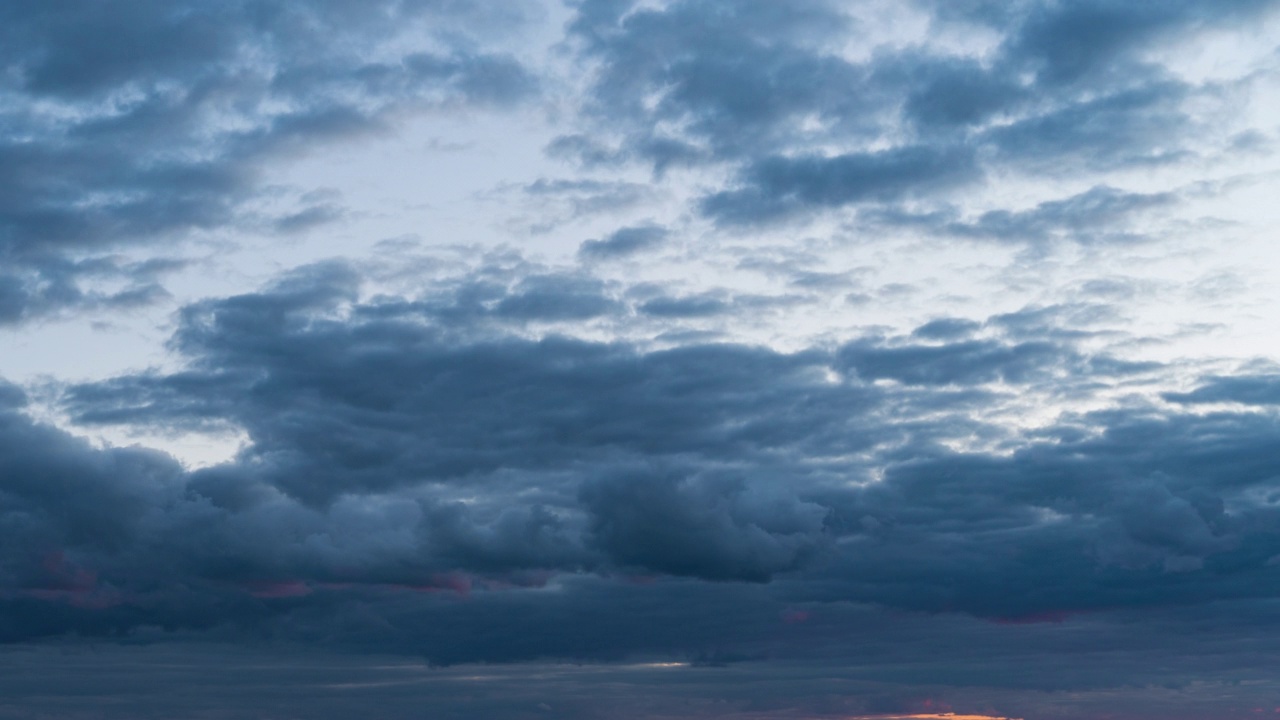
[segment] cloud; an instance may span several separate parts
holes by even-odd
[[[642,225],[622,228],[615,231],[604,239],[584,241],[578,249],[578,257],[587,261],[605,260],[629,256],[658,247],[668,234],[664,228],[654,225]]]
[[[841,349],[838,367],[855,372],[865,380],[892,379],[909,384],[971,384],[998,381],[1020,383],[1031,379],[1031,373],[1051,372],[1068,358],[1063,357],[1062,349],[1044,342],[1032,342],[1010,345],[989,341],[967,341],[938,346],[923,346],[879,347],[862,344],[850,344]]]
[[[980,329],[981,325],[974,321],[956,318],[940,318],[926,323],[913,330],[912,336],[935,340],[951,340],[964,338]]]
[[[914,214],[896,209],[883,209],[865,213],[862,219],[870,225],[914,227],[939,235],[1043,246],[1050,243],[1067,241],[1088,245],[1119,245],[1150,240],[1156,235],[1149,220],[1154,211],[1175,206],[1179,199],[1177,192],[1148,193],[1127,192],[1106,186],[1096,186],[1084,192],[1062,198],[1041,202],[1030,208],[989,210],[971,218],[959,218],[954,211],[946,210]]]
[[[154,427],[218,424],[244,429],[250,442],[232,461],[189,472],[161,454],[135,450],[98,450],[10,413],[6,432],[12,476],[32,480],[6,486],[34,521],[12,526],[9,578],[12,601],[31,604],[44,593],[111,605],[95,617],[105,623],[176,622],[187,628],[238,617],[269,623],[276,612],[314,614],[354,593],[391,613],[402,587],[449,593],[485,593],[487,603],[524,602],[520,589],[565,582],[576,603],[575,577],[633,576],[766,585],[806,603],[873,603],[899,609],[965,613],[1012,622],[1121,608],[1257,599],[1272,593],[1269,559],[1280,553],[1280,515],[1261,492],[1279,472],[1272,454],[1276,418],[1254,413],[1189,414],[1153,406],[1118,406],[1024,430],[1001,426],[997,413],[1022,401],[992,384],[1018,385],[1023,393],[1085,393],[1162,367],[1099,361],[1044,326],[1033,340],[1032,318],[1048,324],[1062,314],[1031,312],[981,325],[989,339],[973,339],[974,323],[938,318],[907,337],[855,339],[836,350],[789,353],[741,345],[688,344],[664,351],[557,336],[520,337],[548,312],[503,314],[504,302],[536,292],[537,270],[488,300],[500,322],[457,335],[439,305],[388,298],[358,301],[358,275],[340,263],[288,275],[257,293],[201,303],[187,308],[173,342],[188,359],[182,371],[138,374],[67,388],[64,407],[78,423]],[[532,657],[572,651],[543,639],[526,648],[433,646],[439,658]],[[29,548],[63,552],[51,572]],[[59,620],[47,632],[69,632],[73,620]],[[443,286],[466,295],[473,280]]]
[[[1178,393],[1167,393],[1163,396],[1170,401],[1187,404],[1220,403],[1239,403],[1247,405],[1268,406],[1280,404],[1280,377],[1268,374],[1259,375],[1243,374],[1242,375],[1209,377],[1198,387],[1188,392]]]
[[[1054,173],[1099,169],[1103,170],[1169,163],[1191,155],[1188,146],[1193,127],[1190,117],[1181,109],[1189,91],[1178,83],[1153,81],[1136,89],[1127,89],[1096,99],[1080,100],[1006,126],[992,128],[987,138],[996,152],[1007,161]]]
[[[86,2],[13,6],[3,10],[3,64],[8,95],[0,143],[0,248],[14,274],[2,280],[0,320],[10,323],[84,302],[73,258],[106,254],[117,248],[179,238],[191,231],[233,228],[246,222],[263,167],[271,160],[334,140],[386,129],[389,113],[423,107],[508,106],[530,95],[537,84],[532,74],[509,55],[484,50],[465,38],[518,21],[518,16],[431,2],[303,3],[273,9],[242,1],[210,7],[136,0],[107,9]],[[404,52],[393,45],[399,29],[420,22],[433,23],[440,50]],[[273,220],[277,230],[290,233],[337,217],[340,210],[319,204]],[[53,276],[51,268],[71,264],[71,271]]]
[[[591,512],[593,539],[621,563],[679,576],[686,575],[714,580],[768,581],[775,573],[797,567],[807,554],[812,554],[823,540],[823,519],[827,511],[817,504],[801,502],[788,493],[747,487],[742,481],[729,477],[692,480],[663,475],[624,476],[583,487],[583,500]]]
[[[494,307],[495,314],[502,317],[520,320],[542,320],[546,321],[569,320],[585,320],[603,315],[618,308],[618,303],[605,296],[603,287],[599,282],[590,279],[551,275],[529,277],[521,280],[515,292],[499,300]]]
[[[890,65],[879,72],[887,76],[902,76],[902,80],[910,89],[903,102],[903,118],[914,125],[917,131],[925,135],[946,135],[959,127],[984,125],[995,114],[1025,108],[1032,95],[1029,89],[1007,74],[985,68],[979,63],[958,58],[943,58],[926,56],[903,56],[896,66]]]
[[[474,294],[474,282],[462,282],[453,302],[376,303],[352,307],[350,323],[335,319],[340,307],[353,299],[352,276],[341,266],[322,266],[284,280],[269,291],[189,307],[175,341],[194,360],[189,370],[173,375],[139,375],[75,388],[69,398],[80,422],[204,422],[211,418],[261,426],[261,438],[276,437],[280,446],[260,445],[263,461],[275,457],[287,463],[274,472],[269,461],[258,466],[302,496],[321,499],[349,490],[359,476],[374,490],[425,479],[458,480],[503,469],[547,470],[620,453],[649,458],[693,452],[727,458],[753,446],[821,441],[821,433],[804,442],[810,418],[799,417],[795,428],[766,422],[774,398],[830,392],[817,378],[821,355],[792,356],[744,346],[701,346],[647,354],[623,344],[589,342],[554,335],[533,341],[511,334],[508,325],[592,317],[610,302],[583,279],[577,288],[563,277],[531,274],[483,301],[466,321],[468,332],[455,339],[451,333],[464,297]],[[774,388],[739,396],[720,394],[725,386],[752,386],[757,373],[773,378]],[[487,332],[474,322],[487,316],[501,322]],[[850,388],[847,399],[858,403],[861,392]],[[464,423],[454,413],[466,407]],[[306,471],[287,466],[304,461]]]
[[[1222,65],[1210,80],[1180,70],[1163,57],[1262,21],[1276,4],[923,0],[887,8],[824,1],[604,0],[572,2],[542,68],[510,52],[536,13],[495,3],[318,0],[278,7],[241,1],[211,6],[134,0],[106,9],[84,2],[21,4],[0,10],[0,324],[94,308],[115,314],[164,298],[166,275],[184,268],[180,243],[202,233],[312,233],[339,218],[357,222],[356,192],[262,186],[282,162],[371,133],[389,133],[409,114],[538,111],[546,155],[561,168],[515,176],[475,199],[514,198],[537,208],[516,240],[528,253],[470,245],[472,225],[436,256],[387,240],[371,260],[343,258],[288,270],[260,287],[193,299],[174,313],[162,366],[0,387],[0,641],[56,670],[0,672],[0,694],[36,705],[51,677],[84,681],[43,650],[88,640],[104,644],[99,672],[115,672],[114,659],[175,647],[170,673],[193,653],[344,653],[333,670],[296,664],[286,679],[321,699],[298,708],[236,674],[253,663],[224,662],[195,698],[152,691],[173,676],[130,673],[154,712],[188,716],[216,678],[233,678],[254,712],[348,715],[396,689],[388,716],[1245,717],[1275,694],[1277,565],[1280,564],[1276,369],[1261,361],[1235,367],[1173,357],[1144,315],[1155,274],[1196,263],[1180,229],[1223,226],[1195,216],[1212,189],[1186,175],[1231,175],[1226,153],[1250,120],[1243,103],[1271,70]],[[81,440],[234,431],[244,442],[234,453],[202,468],[153,449]],[[364,666],[347,654],[425,659],[430,674]],[[1080,275],[1135,259],[1121,253],[1142,240],[1142,266],[1131,277]],[[581,233],[537,242],[569,222]],[[1195,322],[1158,307],[1160,322]]]
[[[815,207],[835,207],[863,201],[893,201],[973,180],[979,172],[969,151],[940,148],[909,147],[894,150],[827,157],[784,158],[774,157],[761,159],[747,169],[742,188],[710,195],[702,201],[701,211],[725,224],[756,223]]]
[[[780,8],[766,2],[726,3],[678,2],[661,9],[638,9],[629,13],[631,3],[589,2],[581,4],[573,27],[600,68],[590,109],[609,124],[622,120],[628,132],[626,150],[654,163],[657,168],[715,158],[729,158],[777,137],[788,121],[816,108],[858,118],[858,106],[848,93],[859,71],[838,59],[812,52],[814,44],[834,38],[851,23],[828,2],[806,1]],[[684,137],[654,131],[662,120],[688,126]],[[657,91],[661,96],[650,108],[644,101]]]
[[[1219,86],[1187,83],[1143,53],[1207,30],[1239,28],[1273,10],[1276,3],[1250,0],[1213,6],[1199,2],[1176,2],[1167,12],[1102,1],[1073,4],[1030,2],[1007,5],[916,3],[939,32],[930,36],[873,43],[875,17],[831,2],[807,2],[781,11],[767,4],[681,0],[656,7],[625,2],[580,3],[572,29],[581,44],[582,63],[595,74],[581,132],[563,135],[549,150],[594,165],[638,162],[650,164],[658,175],[678,166],[728,168],[729,181],[695,200],[698,211],[720,223],[748,227],[760,222],[803,218],[852,206],[941,211],[957,189],[980,189],[993,170],[1096,179],[1098,173],[1192,161],[1201,151],[1203,132],[1192,106],[1223,108]],[[976,26],[988,31],[991,48],[959,50],[936,41],[946,31]],[[849,41],[875,47],[868,53],[848,53]],[[977,228],[977,234],[1011,239],[1012,233]],[[1013,209],[995,209],[987,220],[995,222]]]
[[[529,197],[535,199],[539,206],[555,203],[565,206],[564,219],[571,220],[620,211],[640,205],[654,196],[653,188],[645,184],[619,181],[577,180],[539,178],[536,182],[525,185],[521,190]],[[547,225],[563,220],[548,221]]]
[[[1054,3],[1032,4],[1016,34],[1006,45],[1006,52],[1011,59],[1035,70],[1039,82],[1048,86],[1063,85],[1097,78],[1106,81],[1108,73],[1138,60],[1137,54],[1150,43],[1172,34],[1189,30],[1200,24],[1231,24],[1244,22],[1273,7],[1274,3],[1263,0],[1243,0],[1213,4],[1187,0],[1172,3],[1160,9],[1104,0],[1093,1],[1071,5]]]
[[[693,296],[677,297],[661,296],[646,300],[638,306],[638,310],[646,315],[662,318],[693,318],[714,316],[730,312],[731,303],[717,293],[707,293]]]

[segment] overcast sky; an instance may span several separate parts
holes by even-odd
[[[1280,122],[1280,2],[1267,0],[7,0],[0,16],[0,718],[268,718],[865,719],[958,717],[1052,720],[1239,720],[1280,716]]]

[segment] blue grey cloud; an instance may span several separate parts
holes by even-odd
[[[1050,388],[1116,382],[1162,369],[1084,353],[1048,327],[1035,339],[968,339],[975,327],[958,320],[936,320],[908,338],[866,338],[831,351],[788,353],[739,345],[690,345],[663,351],[555,337],[528,341],[497,325],[482,335],[455,336],[417,302],[357,304],[340,319],[333,308],[354,301],[352,272],[333,264],[294,275],[263,291],[189,307],[174,342],[189,359],[184,371],[134,375],[68,388],[64,406],[79,423],[166,427],[216,422],[245,429],[251,442],[234,461],[188,472],[158,453],[98,450],[10,414],[8,439],[32,484],[9,485],[34,518],[60,507],[59,514],[23,526],[43,538],[10,543],[10,573],[35,573],[22,587],[87,595],[109,583],[125,599],[105,617],[137,611],[141,622],[179,601],[196,615],[219,598],[298,598],[257,613],[302,612],[346,591],[386,593],[388,587],[535,586],[552,577],[644,575],[761,583],[809,603],[858,602],[1011,621],[1113,608],[1256,599],[1272,593],[1271,560],[1280,554],[1280,516],[1259,493],[1279,474],[1272,452],[1276,418],[1252,413],[1191,414],[1149,406],[1113,408],[1018,434],[982,420],[982,411],[1011,400],[1004,385],[1035,393],[1047,377],[1066,375]],[[80,505],[66,505],[51,478],[94,478]],[[569,652],[554,643],[540,650],[495,647],[466,658]],[[56,571],[39,570],[38,546],[64,553]],[[1027,338],[1029,317],[1054,318],[1052,313],[1024,313],[1017,331]],[[426,652],[445,660],[462,650],[446,645]],[[948,450],[944,443],[979,440],[971,451]]]
[[[742,188],[720,192],[702,199],[701,210],[726,224],[752,224],[818,207],[834,207],[862,201],[892,201],[927,195],[932,191],[974,180],[980,173],[970,152],[946,148],[911,147],[896,150],[826,157],[783,158],[779,157],[762,158],[746,168]]]
[[[950,189],[981,183],[989,167],[1011,168],[1074,177],[1102,171],[1174,163],[1194,157],[1198,128],[1185,108],[1189,99],[1211,100],[1217,89],[1188,84],[1143,57],[1145,51],[1193,30],[1242,27],[1276,6],[1264,0],[1217,4],[1187,1],[1159,8],[1101,1],[1080,3],[1026,2],[1003,6],[919,3],[942,28],[958,20],[987,26],[1000,40],[995,52],[983,62],[918,47],[879,50],[864,60],[849,60],[837,51],[840,37],[857,37],[859,21],[837,3],[810,1],[783,11],[768,3],[726,3],[686,0],[655,8],[624,2],[581,2],[573,29],[581,41],[583,57],[598,73],[583,132],[553,142],[554,154],[596,164],[636,161],[651,164],[656,173],[677,165],[726,165],[738,172],[730,186],[702,197],[698,209],[719,222],[738,225],[848,206],[897,206],[907,199],[945,205]],[[847,149],[838,154],[814,152],[834,145]]]
[[[413,216],[423,255],[402,239],[342,258],[343,233],[325,239],[340,258],[285,270],[265,285],[182,301],[168,322],[163,366],[105,371],[88,347],[83,375],[0,384],[0,671],[1,716],[352,716],[375,705],[388,717],[852,717],[969,711],[1002,717],[1250,718],[1273,703],[1280,551],[1280,379],[1266,359],[1234,367],[1146,353],[1168,339],[1132,321],[1147,297],[1165,260],[1209,245],[1143,246],[1152,267],[1120,269],[1132,247],[1209,227],[1197,201],[1255,180],[1232,178],[1223,158],[1269,153],[1265,133],[1209,126],[1273,69],[1232,70],[1197,81],[1156,60],[1194,34],[1241,32],[1280,10],[1276,1],[918,0],[885,12],[918,14],[888,44],[865,6],[824,0],[576,0],[529,25],[538,8],[447,0],[161,2],[60,0],[0,7],[0,326],[17,326],[91,308],[107,316],[161,300],[192,236],[314,235],[330,222],[365,219],[349,188],[263,188],[276,165],[431,114],[511,113],[502,128],[546,140],[544,168],[504,154],[480,170],[509,173],[471,199],[515,198],[533,209],[526,232],[432,212]],[[80,435],[118,438],[224,433],[243,444],[210,466],[190,467],[160,449],[85,441]],[[105,649],[74,670],[74,652],[96,643]],[[245,675],[255,652],[265,656],[258,685]],[[144,656],[155,671],[124,672]]]
[[[618,229],[603,239],[585,241],[580,246],[578,252],[579,257],[588,261],[625,257],[656,248],[669,234],[664,228],[654,225],[640,225]]]
[[[303,3],[286,6],[248,2],[177,4],[139,0],[106,7],[92,2],[17,3],[0,10],[0,62],[9,99],[0,118],[0,250],[13,274],[0,279],[0,319],[10,323],[82,302],[76,271],[53,274],[71,256],[103,254],[117,247],[172,240],[191,230],[227,228],[250,222],[248,209],[265,162],[333,140],[383,129],[387,112],[434,105],[508,106],[534,93],[535,77],[508,54],[486,50],[466,38],[520,21],[518,14],[433,2]],[[435,53],[394,51],[388,60],[374,60],[371,50],[393,39],[397,26],[420,20],[435,24],[448,49]],[[288,232],[334,219],[341,209],[320,204],[276,219],[275,229]]]
[[[1202,384],[1190,391],[1178,393],[1166,393],[1163,397],[1174,402],[1188,404],[1223,403],[1238,403],[1247,405],[1264,406],[1280,405],[1280,377],[1275,374],[1252,374],[1247,373],[1238,375],[1204,377]]]

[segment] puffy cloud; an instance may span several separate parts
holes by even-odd
[[[727,167],[731,171],[729,185],[706,193],[697,203],[701,212],[720,223],[744,226],[850,206],[901,212],[904,207],[945,213],[958,191],[980,189],[993,169],[1078,179],[1112,171],[1183,162],[1203,153],[1204,137],[1196,111],[1220,102],[1223,86],[1189,83],[1150,58],[1151,51],[1209,29],[1237,29],[1275,10],[1275,2],[1256,0],[1218,4],[1190,1],[1158,9],[1111,2],[974,4],[915,3],[933,34],[916,37],[880,37],[875,14],[860,7],[814,0],[780,10],[770,4],[682,0],[655,7],[627,2],[580,2],[574,25],[584,64],[596,73],[583,132],[565,135],[551,145],[552,153],[595,165],[638,161],[650,164],[659,175],[672,167]],[[1143,197],[1100,189],[1091,194],[1049,201],[1031,214],[1049,217],[1058,205],[1094,201],[1113,206]],[[986,227],[1019,211],[996,208],[973,232],[977,236],[1036,241],[1038,235]],[[990,35],[963,50],[936,40],[943,33],[977,26]],[[1100,206],[1082,217],[1108,211]]]
[[[0,145],[0,248],[10,271],[0,276],[0,321],[11,323],[87,301],[78,283],[86,278],[76,259],[101,256],[121,246],[169,240],[194,230],[253,225],[252,201],[264,163],[342,137],[379,130],[395,110],[454,105],[507,106],[530,95],[537,84],[532,74],[508,54],[485,50],[467,38],[521,21],[517,13],[431,1],[362,3],[312,2],[287,5],[232,1],[215,6],[135,0],[110,7],[70,0],[56,3],[10,5],[0,12],[5,105]],[[287,232],[334,218],[342,209],[332,204],[306,205],[301,210],[271,220],[276,231]],[[428,25],[432,49],[405,50],[395,39],[418,24]]]
[[[824,516],[827,510],[819,505],[800,501],[792,494],[777,488],[748,487],[743,481],[730,477],[687,479],[651,474],[607,479],[583,486],[583,500],[590,513],[594,540],[620,562],[648,570],[718,580],[766,581],[777,572],[793,569],[822,542]]]
[[[8,597],[24,607],[49,603],[79,619],[48,620],[46,632],[154,623],[197,628],[228,622],[310,623],[339,614],[358,596],[377,614],[402,612],[406,589],[483,595],[467,623],[489,623],[488,608],[529,601],[550,583],[560,588],[535,602],[555,614],[554,597],[582,612],[621,577],[688,578],[695,582],[769,583],[761,602],[868,603],[910,610],[951,611],[1014,622],[1110,609],[1260,599],[1274,592],[1270,560],[1280,553],[1280,514],[1267,490],[1280,471],[1274,460],[1275,417],[1253,413],[1188,414],[1152,406],[1115,407],[1021,432],[1002,425],[997,412],[1019,402],[1003,388],[1060,393],[1063,381],[1096,388],[1161,368],[1113,362],[1072,347],[1069,334],[1052,342],[1001,337],[1001,327],[1016,328],[1020,338],[1058,314],[1035,311],[979,324],[943,318],[903,338],[856,339],[836,350],[790,353],[739,345],[688,344],[664,351],[557,336],[519,337],[543,316],[504,317],[484,332],[456,335],[443,305],[382,297],[361,303],[349,267],[330,264],[296,273],[257,293],[188,307],[174,341],[189,361],[179,372],[139,374],[68,388],[65,406],[78,422],[164,427],[216,424],[244,429],[250,442],[232,461],[189,472],[161,454],[138,450],[97,450],[9,411],[7,433]],[[419,650],[440,661],[596,653],[543,637],[519,648],[427,639]],[[495,308],[529,290],[516,281],[487,301]],[[617,653],[645,647],[638,639],[617,639]]]
[[[126,2],[107,7],[67,0],[0,8],[0,323],[15,324],[75,307],[122,311],[164,297],[164,276],[184,266],[172,242],[204,230],[300,233],[358,214],[341,190],[301,188],[283,210],[264,211],[262,179],[275,162],[363,134],[386,131],[413,111],[524,110],[537,92],[555,173],[519,168],[480,200],[515,198],[529,210],[519,243],[573,231],[525,254],[458,244],[428,258],[392,241],[378,259],[343,259],[292,269],[260,289],[193,299],[174,313],[165,366],[85,380],[0,384],[0,643],[110,638],[112,658],[167,640],[181,657],[202,641],[246,646],[418,656],[433,664],[531,662],[559,696],[539,695],[498,665],[490,698],[463,697],[453,670],[411,680],[430,689],[440,715],[596,717],[633,705],[638,716],[927,717],[950,711],[995,717],[1247,717],[1272,695],[1280,510],[1275,367],[1177,360],[1171,334],[1126,322],[1165,265],[1199,263],[1193,247],[1143,247],[1151,266],[1118,278],[1122,246],[1223,223],[1194,217],[1217,189],[1247,185],[1223,159],[1267,152],[1264,137],[1223,116],[1275,69],[1226,63],[1205,80],[1165,59],[1189,41],[1264,20],[1276,2],[917,2],[887,6],[830,2],[577,0],[539,69],[507,52],[526,19],[506,5],[427,0],[188,3]],[[156,449],[85,442],[83,430],[116,436],[235,431],[244,442],[232,456],[195,469]],[[312,685],[364,662],[347,657],[285,679]],[[30,674],[4,673],[0,694],[31,699]],[[315,716],[351,714],[353,701],[331,688]],[[542,661],[607,661],[588,680]],[[648,660],[683,663],[679,684],[658,678]],[[390,688],[386,667],[361,667],[371,687]],[[408,690],[387,715],[421,715]],[[287,708],[267,691],[234,702]],[[192,714],[170,696],[154,712]],[[967,275],[932,287],[934,270]]]

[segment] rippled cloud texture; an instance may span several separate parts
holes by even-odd
[[[1170,719],[1280,717],[1280,518],[1280,255],[1273,249],[1280,77],[1280,3],[1265,0],[853,2],[745,0],[581,0],[563,5],[413,0],[17,1],[0,10],[0,385],[0,718],[123,717],[378,717]]]

